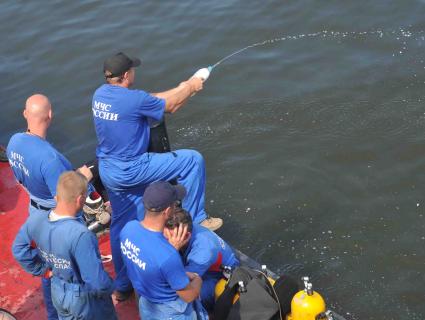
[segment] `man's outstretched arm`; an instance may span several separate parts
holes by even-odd
[[[203,80],[197,77],[193,77],[185,81],[181,82],[178,86],[172,89],[163,92],[157,93],[152,93],[152,95],[165,100],[166,101],[165,112],[173,113],[180,109],[185,103],[189,97],[202,90],[203,86]]]

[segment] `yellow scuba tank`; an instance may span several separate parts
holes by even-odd
[[[217,300],[224,291],[228,280],[224,278],[221,278],[217,283],[215,287],[215,301],[217,301]],[[234,295],[233,300],[233,305],[239,298],[239,294],[238,292]]]
[[[309,281],[309,277],[303,277],[302,280],[304,281],[305,289],[296,293],[291,302],[291,314],[288,315],[286,319],[289,320],[312,320],[321,319],[322,314],[325,316],[326,307],[325,302],[321,295],[312,289],[312,285]]]
[[[227,284],[228,280],[223,278],[217,282],[217,283],[215,287],[215,301],[217,301],[218,297],[224,292],[226,284]]]

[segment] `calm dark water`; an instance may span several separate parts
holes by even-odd
[[[276,270],[297,276],[308,275],[312,277],[314,286],[325,296],[330,306],[350,319],[424,319],[425,220],[424,213],[425,126],[424,89],[425,1],[229,1],[53,1],[45,2],[3,1],[0,5],[0,91],[1,111],[0,142],[5,144],[14,132],[25,129],[21,113],[26,98],[34,92],[42,92],[50,97],[54,106],[55,118],[48,137],[76,166],[93,156],[96,143],[90,111],[91,94],[102,82],[102,64],[105,57],[120,50],[142,58],[143,64],[137,75],[137,87],[152,91],[161,91],[176,85],[200,68],[214,63],[229,54],[251,44],[277,38],[284,40],[249,49],[217,66],[204,89],[181,112],[167,118],[170,137],[175,148],[197,148],[206,158],[208,177],[208,208],[211,214],[223,217],[226,223],[219,233],[232,244]]]

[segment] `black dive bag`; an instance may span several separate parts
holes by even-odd
[[[152,123],[150,125],[150,137],[149,141],[148,152],[161,153],[170,152],[171,150],[169,139],[165,122],[165,117],[161,121]]]
[[[286,315],[290,313],[290,306],[293,296],[298,292],[299,288],[297,282],[292,278],[285,276],[280,277],[273,287],[264,273],[259,271],[243,267],[238,267],[233,272],[223,292],[217,300],[214,309],[214,319],[227,320],[270,320],[285,319]],[[239,291],[239,299],[233,304],[234,297]],[[242,293],[239,284],[242,280],[244,284],[244,289]]]
[[[149,141],[148,152],[157,153],[162,153],[171,152],[171,146],[169,140],[168,134],[165,121],[165,118],[164,118],[158,122],[154,122],[150,123],[150,136]],[[168,181],[173,185],[177,185],[177,177]],[[178,154],[173,153],[175,157]]]

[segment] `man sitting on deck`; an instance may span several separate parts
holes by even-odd
[[[177,319],[184,320],[207,319],[207,316],[200,303],[193,303],[199,295],[202,282],[201,278],[196,273],[186,272],[178,253],[163,235],[164,226],[166,221],[174,211],[178,202],[184,198],[186,191],[184,187],[180,185],[174,186],[164,181],[153,182],[146,190],[143,199],[145,210],[145,215],[142,221],[133,220],[127,223],[121,232],[120,236],[122,256],[127,269],[128,275],[139,297],[139,311],[142,319]]]
[[[117,319],[111,296],[113,289],[113,282],[104,269],[101,260],[96,237],[76,216],[83,206],[86,198],[87,188],[87,179],[79,173],[73,171],[69,171],[62,174],[57,185],[56,206],[52,211],[31,215],[21,228],[13,244],[12,249],[15,258],[27,272],[37,276],[51,274],[51,281],[52,301],[58,313],[59,319],[113,320]]]
[[[150,123],[162,120],[165,113],[173,113],[179,110],[189,98],[202,89],[204,81],[199,77],[193,77],[180,83],[177,87],[163,92],[150,94],[142,90],[131,89],[135,79],[136,67],[140,66],[140,60],[136,58],[131,59],[121,51],[105,60],[103,71],[107,83],[102,85],[95,91],[92,101],[92,111],[98,143],[96,154],[99,160],[99,170],[102,181],[107,190],[113,211],[110,231],[111,247],[115,272],[116,300],[126,300],[132,291],[131,285],[126,273],[120,253],[119,234],[126,223],[136,218],[137,211],[143,215],[142,197],[146,186],[155,181],[175,179],[188,190],[188,195],[181,205],[192,214],[194,223],[200,223],[211,229],[218,229],[222,224],[222,219],[207,217],[204,206],[206,178],[204,159],[198,151],[185,149],[162,153],[148,152],[150,136]]]
[[[46,213],[55,207],[56,203],[54,198],[56,194],[56,188],[59,177],[63,172],[74,169],[70,162],[46,140],[47,132],[53,117],[52,107],[50,101],[46,96],[39,94],[34,94],[27,99],[23,115],[27,123],[27,131],[14,134],[11,138],[7,147],[7,156],[12,170],[16,179],[26,190],[29,194],[30,201],[29,206],[29,211],[30,215],[37,213]],[[42,278],[43,294],[49,320],[58,319],[56,311],[52,303],[50,295],[50,279]],[[77,170],[85,175],[87,179],[91,179],[92,175],[86,165]]]
[[[181,252],[186,271],[199,274],[202,278],[203,282],[201,290],[201,301],[207,311],[212,312],[214,305],[214,295],[216,283],[223,277],[221,268],[225,266],[233,269],[237,266],[239,266],[239,262],[230,246],[215,233],[200,225],[193,225],[191,217],[184,209],[179,209],[167,220],[164,235],[175,248]]]

